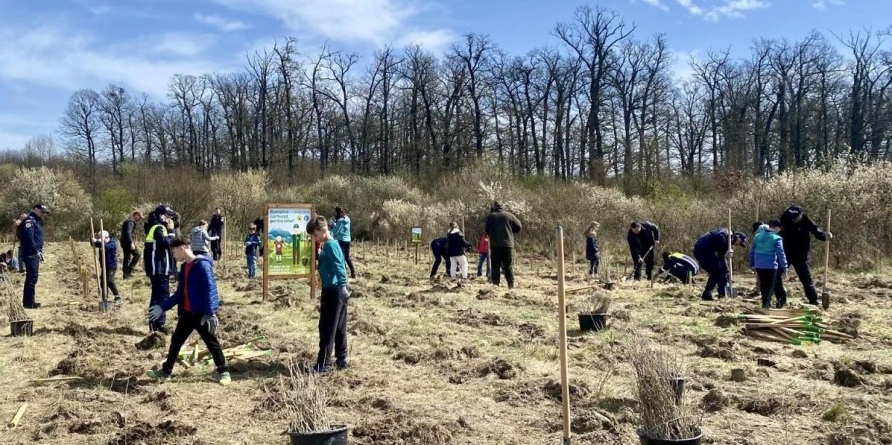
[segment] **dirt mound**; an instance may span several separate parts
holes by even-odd
[[[164,349],[167,345],[167,341],[165,335],[159,332],[155,332],[145,337],[135,344],[136,348],[140,350]]]
[[[174,420],[168,420],[154,425],[144,422],[139,422],[136,424],[128,427],[114,438],[109,441],[107,445],[130,445],[134,444],[161,445],[180,442],[176,439],[193,437],[197,431],[197,428]]]
[[[858,277],[852,281],[852,285],[857,288],[864,290],[879,289],[892,289],[892,281],[886,281],[879,277],[871,276],[866,276],[862,277]]]
[[[352,431],[353,442],[362,445],[393,445],[416,444],[422,445],[448,444],[453,442],[455,433],[467,428],[467,423],[459,420],[454,421],[432,420],[416,414],[399,412],[394,416],[387,417],[364,425],[358,426]]]
[[[497,375],[499,379],[506,380],[515,378],[517,376],[517,372],[511,364],[501,359],[498,359],[493,362],[482,366],[478,368],[477,373],[479,377],[485,377],[491,374]]]
[[[740,410],[751,413],[766,416],[770,416],[778,413],[783,407],[782,402],[775,398],[771,397],[763,400],[759,399],[752,399],[741,402],[738,406]]]
[[[860,313],[856,312],[844,314],[833,324],[836,330],[852,336],[858,338],[861,321],[863,317]]]

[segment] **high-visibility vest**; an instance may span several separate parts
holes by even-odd
[[[147,231],[145,242],[148,243],[153,243],[154,241],[154,237],[155,231],[157,228],[161,228],[163,236],[167,236],[167,229],[163,225],[159,224],[152,226],[148,232]]]

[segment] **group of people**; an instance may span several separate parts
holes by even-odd
[[[522,231],[522,224],[516,216],[504,210],[499,202],[494,202],[485,221],[483,231],[476,248],[478,254],[477,277],[482,277],[484,266],[486,270],[486,275],[494,285],[499,286],[501,281],[501,274],[504,273],[509,289],[513,289],[515,284],[514,267],[515,235]],[[473,249],[456,221],[451,221],[446,235],[433,240],[430,245],[434,259],[429,278],[434,279],[444,259],[448,277],[455,279],[468,279],[468,266],[467,252]]]
[[[783,282],[789,268],[793,268],[803,286],[808,304],[818,305],[818,295],[811,273],[809,262],[812,236],[821,241],[832,239],[832,234],[821,230],[817,224],[807,216],[801,206],[793,205],[784,211],[780,218],[764,223],[760,221],[753,224],[753,241],[749,251],[748,265],[756,273],[758,290],[764,308],[770,307],[772,298],[776,298],[775,308],[783,308],[787,302]],[[713,292],[717,290],[718,298],[725,298],[729,291],[729,266],[735,247],[746,248],[748,239],[746,234],[726,228],[718,228],[701,235],[694,244],[693,257],[680,252],[662,252],[663,264],[658,273],[658,278],[664,276],[668,279],[675,279],[683,283],[691,283],[703,268],[709,275],[700,298],[705,301],[713,301]],[[627,237],[634,268],[633,278],[640,281],[643,268],[649,281],[653,279],[654,258],[660,246],[660,228],[650,221],[631,222]],[[587,245],[586,253],[591,265],[591,274],[596,276],[600,257],[597,238],[598,222],[593,222],[585,234]]]

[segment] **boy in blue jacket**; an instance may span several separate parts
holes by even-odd
[[[103,230],[92,239],[92,243],[95,248],[102,249],[103,239],[105,244],[104,260],[104,264],[100,264],[100,268],[104,266],[104,270],[102,276],[104,282],[101,290],[102,294],[102,300],[106,302],[108,297],[107,292],[110,291],[114,296],[114,305],[121,305],[122,301],[116,285],[115,278],[118,260],[117,253],[117,244],[115,240],[111,238],[108,232]]]
[[[349,298],[349,292],[347,286],[347,269],[343,254],[337,240],[333,238],[324,217],[318,217],[313,220],[309,221],[306,228],[307,233],[312,236],[314,241],[322,244],[319,254],[318,270],[322,283],[322,292],[320,304],[319,334],[320,340],[317,361],[310,372],[319,373],[325,373],[331,370],[330,360],[333,350],[336,357],[335,365],[336,369],[345,369],[347,365],[347,309]]]
[[[251,224],[249,227],[251,232],[245,236],[245,252],[248,270],[248,278],[254,279],[256,275],[257,259],[258,251],[261,247],[261,241],[260,236],[258,233],[258,228],[256,224]]]
[[[771,220],[768,225],[762,225],[754,238],[749,257],[749,265],[756,271],[759,282],[763,308],[768,309],[771,305],[772,294],[776,295],[777,300],[776,307],[781,310],[786,304],[786,292],[783,285],[783,278],[786,274],[788,265],[784,249],[783,239],[779,234],[782,230],[782,224],[780,220]]]
[[[176,292],[162,302],[149,308],[147,318],[151,321],[157,320],[168,310],[178,305],[178,322],[172,335],[169,353],[160,370],[148,371],[148,377],[161,380],[169,380],[181,348],[193,331],[197,331],[211,355],[216,366],[217,377],[220,384],[227,385],[232,381],[226,365],[224,354],[215,333],[219,323],[216,313],[219,307],[218,292],[211,259],[205,256],[196,256],[191,250],[191,242],[185,239],[177,238],[170,243],[170,249],[176,261],[184,263],[179,272]]]

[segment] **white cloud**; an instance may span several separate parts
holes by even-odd
[[[762,0],[727,0],[723,5],[713,8],[705,17],[711,21],[717,21],[722,17],[735,18],[739,18],[743,17],[743,12],[758,9],[766,8],[770,6],[770,3]]]
[[[684,8],[693,15],[698,16],[702,15],[704,11],[701,7],[694,4],[692,0],[676,0],[677,3]]]
[[[669,10],[668,6],[662,3],[662,0],[642,0],[646,3],[652,6],[662,10],[664,11],[668,11]]]
[[[457,37],[453,31],[446,29],[440,29],[431,31],[419,31],[411,32],[402,36],[397,42],[399,45],[415,44],[419,45],[425,49],[437,53],[442,53]]]
[[[435,34],[441,31],[428,31],[411,26],[410,20],[420,12],[423,4],[420,0],[213,0],[220,4],[239,11],[258,13],[270,16],[282,22],[290,32],[305,33],[308,29],[314,34],[327,39],[345,42],[366,42],[379,45],[400,40],[413,34],[420,35],[424,33]]]
[[[845,5],[845,0],[820,0],[815,2],[811,6],[815,9],[820,10],[824,10],[828,8],[828,6],[840,6]]]
[[[160,54],[184,57],[195,57],[205,52],[214,42],[213,37],[208,35],[189,34],[181,33],[167,33],[149,39],[151,47],[153,53]]]
[[[165,98],[168,82],[174,73],[198,75],[227,68],[202,58],[200,46],[193,44],[185,49],[174,49],[170,46],[177,38],[146,39],[135,42],[127,42],[114,47],[103,47],[89,35],[70,31],[58,26],[44,25],[33,28],[9,26],[0,28],[0,41],[5,42],[0,48],[0,80],[14,87],[18,85],[54,87],[71,92],[81,88],[102,88],[109,83],[121,84],[131,89],[147,93],[157,98]]]
[[[194,19],[198,22],[215,27],[224,32],[230,32],[242,30],[250,28],[250,26],[242,22],[233,20],[229,20],[219,16],[213,15],[195,14]]]

